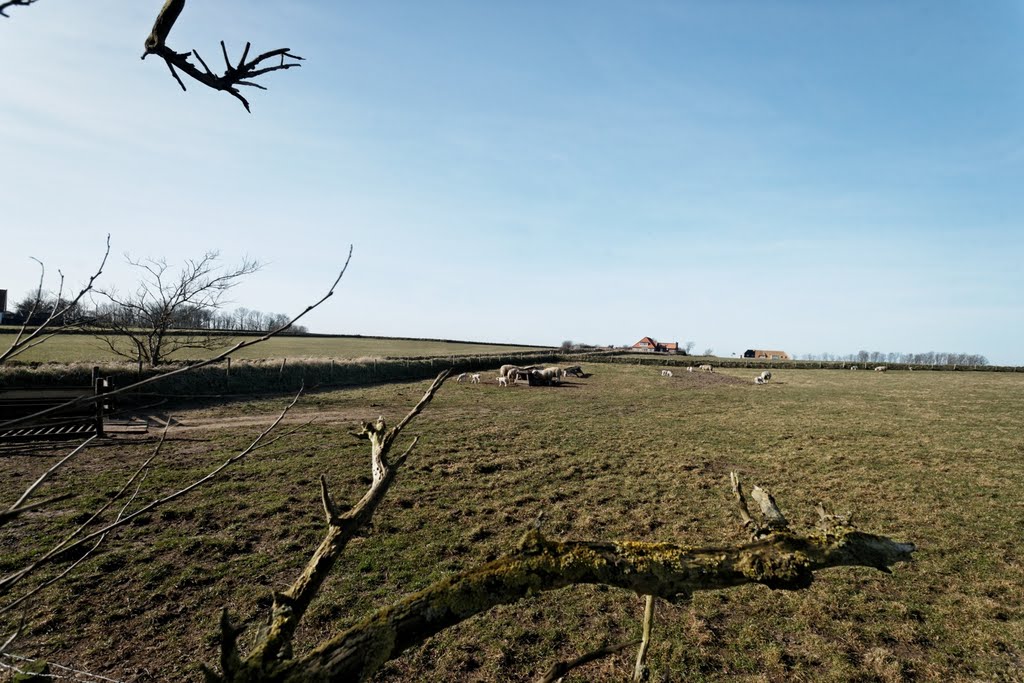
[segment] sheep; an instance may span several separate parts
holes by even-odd
[[[570,375],[580,377],[584,374],[581,367],[577,365],[564,368],[563,373],[563,377]]]
[[[908,371],[912,371],[915,369],[911,366],[908,366],[907,369]]]
[[[465,378],[467,374],[468,373],[462,373],[458,375],[456,379],[456,383],[462,383],[462,382]]]
[[[548,367],[540,371],[540,375],[549,383],[560,383],[562,375],[562,369],[559,367]]]
[[[713,372],[713,369],[712,365],[708,364],[701,364],[698,369],[701,371],[711,373]]]
[[[762,385],[760,384],[765,384],[767,381],[764,377],[760,376],[756,376],[758,377],[755,377],[755,384]]]
[[[507,364],[501,366],[499,370],[499,375],[503,377],[507,377],[519,370],[519,367],[511,364]]]
[[[857,370],[859,369],[857,365],[851,365],[849,369],[852,370]]]
[[[481,379],[481,375],[478,373],[476,373],[471,375],[471,383],[480,383]]]
[[[691,373],[694,372],[694,367],[692,366],[688,366],[686,371]]]
[[[497,379],[498,387],[503,386],[507,387],[508,385],[508,377],[506,376],[498,376]]]
[[[671,370],[663,369],[661,372],[661,376],[666,377],[672,377],[673,375],[672,371]]]
[[[885,372],[887,371],[887,367],[885,366],[876,366],[874,369],[875,372]]]
[[[763,384],[769,381],[772,377],[772,373],[769,371],[764,371],[756,378],[757,384]]]

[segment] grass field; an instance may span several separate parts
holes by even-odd
[[[1024,679],[1024,497],[1024,377],[1017,374],[778,371],[770,385],[754,386],[752,369],[661,378],[657,368],[603,364],[585,367],[593,376],[556,389],[447,384],[409,430],[423,437],[364,537],[352,543],[302,625],[297,644],[301,652],[379,605],[508,550],[544,510],[544,533],[567,539],[635,539],[706,545],[743,541],[728,489],[729,470],[770,489],[795,527],[810,525],[818,500],[852,513],[859,528],[917,544],[916,560],[887,575],[860,567],[828,570],[807,590],[786,593],[757,586],[696,594],[690,606],[658,605],[650,660],[656,674],[674,681],[1007,681]],[[290,583],[324,532],[317,476],[327,473],[336,499],[353,503],[367,487],[367,447],[349,434],[358,419],[401,417],[428,384],[419,382],[307,395],[289,419],[317,423],[234,466],[222,479],[109,539],[107,549],[37,599],[16,651],[126,681],[198,680],[198,662],[216,663],[217,621],[222,605],[252,629],[264,618],[271,592]],[[620,590],[589,586],[542,594],[469,620],[387,665],[379,681],[531,681],[555,661],[639,636],[643,599]],[[123,483],[153,446],[123,438],[88,450],[66,466],[40,496],[73,491],[78,497],[0,530],[0,574],[18,566]],[[281,400],[174,411],[178,425],[139,494],[144,499],[187,483],[251,441]],[[0,502],[14,499],[54,458],[0,452]],[[571,681],[623,681],[629,678],[634,652],[627,652],[572,673]],[[0,624],[12,630],[16,616]]]
[[[367,337],[321,337],[281,336],[242,350],[233,355],[236,359],[293,358],[331,358],[342,359],[490,354],[534,350],[538,348],[512,345],[477,344],[466,342],[394,339]],[[18,356],[17,360],[31,362],[102,362],[118,359],[101,340],[86,334],[67,334],[54,337],[45,343]],[[184,360],[208,358],[242,340],[254,338],[242,336],[234,337],[224,336],[224,347],[213,351],[184,351],[171,357],[175,360]],[[0,348],[6,349],[13,340],[8,329],[0,331]]]

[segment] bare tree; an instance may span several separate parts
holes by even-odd
[[[695,345],[695,341],[686,341],[684,346],[686,355],[690,355]]]
[[[196,311],[204,311],[206,315],[222,306],[229,291],[240,283],[241,279],[262,267],[258,261],[246,258],[237,266],[225,269],[218,265],[219,252],[210,250],[201,259],[188,259],[179,271],[173,271],[165,259],[126,260],[140,271],[140,280],[134,292],[123,295],[112,289],[96,291],[110,303],[107,314],[99,322],[111,333],[98,335],[116,355],[155,367],[166,361],[175,352],[188,349],[209,350],[223,344],[224,339],[211,335],[208,329],[195,329]]]
[[[267,73],[301,66],[295,61],[286,62],[285,59],[302,61],[303,57],[291,53],[290,48],[281,48],[265,52],[247,61],[251,45],[247,43],[237,64],[231,64],[224,41],[220,42],[226,69],[223,74],[214,73],[196,50],[180,53],[167,46],[166,40],[185,5],[185,0],[167,0],[160,11],[146,40],[142,59],[151,54],[156,55],[164,60],[175,79],[184,91],[186,86],[177,73],[180,71],[207,87],[229,93],[240,101],[247,111],[251,111],[248,101],[240,94],[239,86],[267,89],[251,80]],[[202,70],[188,60],[193,55],[201,66]]]
[[[708,347],[703,351],[702,355],[705,356],[712,356],[714,353],[714,349],[710,347]]]
[[[22,304],[26,306],[25,319],[8,348],[0,354],[1,363],[37,346],[61,331],[77,325],[81,321],[68,315],[71,311],[78,310],[85,295],[93,290],[95,281],[101,275],[110,251],[110,234],[106,239],[106,248],[98,268],[74,298],[64,299],[64,274],[58,270],[59,280],[56,296],[48,300],[44,292],[45,266],[39,259],[32,258],[40,265],[40,276],[37,288]]]

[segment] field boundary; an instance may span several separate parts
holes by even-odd
[[[791,369],[809,369],[848,370],[852,365],[866,371],[880,365],[894,371],[907,370],[912,367],[914,371],[967,371],[990,372],[1024,372],[1024,366],[939,365],[874,362],[838,361],[762,360],[697,356],[685,356],[645,354],[625,354],[617,353],[616,355],[586,354],[576,357],[586,362],[590,362],[677,367],[694,366],[706,363],[722,368]]]
[[[228,360],[169,377],[158,385],[161,395],[186,397],[216,394],[247,394],[293,392],[303,385],[308,388],[363,386],[399,381],[413,381],[432,378],[443,369],[451,368],[453,372],[476,372],[506,364],[528,365],[557,362],[563,355],[555,352],[526,352],[517,354],[453,355],[430,357],[351,360],[313,359]],[[78,386],[88,382],[95,368],[117,386],[123,386],[180,368],[184,364],[176,363],[140,371],[135,363],[110,362],[97,364],[90,363],[14,365],[0,366],[0,388],[22,388]]]

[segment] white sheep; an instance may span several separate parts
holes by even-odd
[[[458,375],[456,379],[456,383],[462,383],[465,378],[467,375],[467,373],[462,373]]]
[[[887,367],[885,366],[876,366],[874,369],[875,372],[885,372],[887,371]]]
[[[713,369],[712,365],[708,364],[701,364],[698,369],[701,371],[711,373],[713,372]]]
[[[772,373],[769,371],[763,371],[756,379],[758,384],[763,384],[769,381],[772,377]]]
[[[688,366],[686,371],[691,373],[694,372],[694,367],[692,366]]]
[[[661,372],[661,376],[666,377],[672,377],[673,375],[672,371],[671,370],[663,369]]]
[[[503,386],[507,387],[508,385],[508,377],[506,376],[498,376],[497,379],[498,387]]]
[[[480,383],[481,379],[481,375],[478,373],[476,373],[471,375],[471,383]]]
[[[857,365],[851,365],[849,369],[852,370],[857,370],[859,369]]]
[[[502,365],[499,371],[499,375],[503,377],[513,376],[514,378],[514,373],[519,370],[518,366],[508,364],[506,365]]]
[[[754,381],[755,381],[755,384],[762,385],[760,384],[765,384],[767,380],[761,376],[757,376]]]

